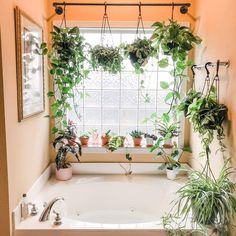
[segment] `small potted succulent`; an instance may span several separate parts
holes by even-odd
[[[82,146],[88,146],[88,144],[90,137],[90,133],[88,132],[84,132],[86,133],[82,133],[79,138],[80,142]]]
[[[106,46],[96,45],[95,47],[91,49],[90,54],[91,52],[91,60],[93,69],[102,69],[113,74],[116,74],[120,72],[122,67],[122,63],[123,59],[120,53],[120,49],[117,47],[110,47]]]
[[[134,131],[130,132],[130,135],[133,139],[134,147],[140,147],[141,145],[142,138],[143,132],[136,130],[132,130]]]
[[[149,39],[144,38],[144,39],[137,38],[132,44],[128,44],[120,46],[122,47],[124,51],[124,55],[129,58],[137,73],[142,73],[143,71],[143,67],[147,64],[149,57],[153,55],[154,50]]]
[[[146,147],[152,147],[153,145],[155,140],[157,140],[157,136],[153,134],[144,133],[144,137],[146,140]]]
[[[70,144],[71,138],[72,137],[68,136],[67,131],[63,134],[62,134],[54,140],[53,145],[56,150],[57,150],[57,154],[55,160],[56,166],[56,170],[55,175],[56,173],[56,179],[66,181],[64,180],[68,180],[72,178],[72,168],[71,164],[67,161],[68,154],[71,153],[79,162],[79,156],[81,156],[81,147],[79,143],[75,140],[74,139],[72,144]]]
[[[110,132],[112,131],[110,130],[109,130],[101,136],[101,140],[102,146],[104,146],[108,144],[111,137]]]
[[[110,150],[112,152],[116,151],[119,147],[123,147],[124,146],[125,136],[114,136],[112,137],[111,137],[108,143],[108,150]]]

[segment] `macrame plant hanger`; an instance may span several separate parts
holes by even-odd
[[[139,36],[139,31],[140,27],[141,27],[143,35],[145,36],[145,32],[144,27],[142,16],[141,5],[142,7],[141,2],[139,2],[139,13],[137,23],[136,34],[136,38],[140,37]]]
[[[64,27],[67,28],[66,17],[66,6],[65,2],[63,2],[64,6],[63,4],[63,15],[62,20],[60,25],[60,29],[63,25],[64,22]]]
[[[113,39],[110,25],[109,20],[107,13],[107,5],[105,1],[104,5],[105,5],[104,13],[102,21],[101,34],[101,46],[105,45],[104,44],[105,37],[106,33],[106,29],[108,28],[109,33],[111,37],[112,45],[114,45],[114,43]]]
[[[172,6],[171,19],[172,23],[174,20],[174,9],[175,5],[174,7],[174,2],[172,2]]]

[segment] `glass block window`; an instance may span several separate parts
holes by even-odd
[[[149,117],[153,112],[157,112],[160,117],[162,113],[168,110],[168,106],[164,103],[164,98],[167,92],[161,89],[160,84],[161,81],[171,82],[174,79],[168,74],[172,67],[163,69],[158,68],[156,59],[150,59],[145,68],[146,72],[140,75],[136,74],[128,58],[123,64],[123,69],[120,74],[114,75],[101,71],[91,71],[89,78],[83,81],[78,88],[78,95],[75,99],[74,104],[74,109],[68,114],[68,118],[76,122],[80,132],[86,131],[97,130],[98,135],[100,135],[110,129],[110,130],[118,135],[122,135],[127,136],[131,130],[137,129],[152,134],[154,128],[151,123],[143,123],[145,117]],[[114,45],[118,46],[122,43],[131,43],[135,40],[135,36],[136,29],[117,29],[113,28],[112,31]],[[88,43],[94,46],[100,43],[100,29],[83,29],[82,27],[81,32]],[[150,37],[152,31],[146,31],[146,38]],[[110,35],[107,35],[107,44],[111,39]]]

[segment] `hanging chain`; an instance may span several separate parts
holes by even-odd
[[[66,27],[67,29],[66,16],[66,4],[67,3],[63,2],[64,7],[63,8],[63,16],[62,21],[60,27],[61,28],[64,22],[65,29]]]
[[[136,35],[137,37],[139,33],[140,24],[141,25],[144,36],[145,34],[144,26],[142,16],[141,6],[141,2],[139,2],[139,12],[137,24]]]
[[[106,2],[104,3],[105,7],[102,23],[101,32],[101,44],[103,47],[103,43],[105,36],[106,32],[106,28],[108,28],[109,32],[110,36],[111,34],[111,39],[113,46],[114,44],[114,43],[113,39],[110,25],[109,20],[107,13],[107,6]]]
[[[175,5],[174,7],[174,2],[172,2],[172,7],[171,20],[172,22],[174,19],[174,9]]]

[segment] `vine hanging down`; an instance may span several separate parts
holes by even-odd
[[[84,53],[85,52],[84,48],[88,46],[84,41],[84,39],[81,35],[78,27],[70,28],[59,28],[55,26],[53,28],[55,31],[51,32],[52,38],[52,48],[48,52],[46,43],[41,45],[39,52],[40,53],[45,55],[48,54],[50,65],[49,63],[50,69],[49,71],[52,76],[53,82],[53,90],[48,92],[48,97],[52,97],[54,99],[51,108],[52,114],[51,118],[55,119],[56,123],[55,127],[51,128],[53,133],[63,133],[66,126],[67,128],[67,119],[65,118],[68,111],[72,109],[70,103],[70,99],[74,99],[74,90],[79,83],[88,76],[89,70],[85,69],[85,65],[86,57]]]

